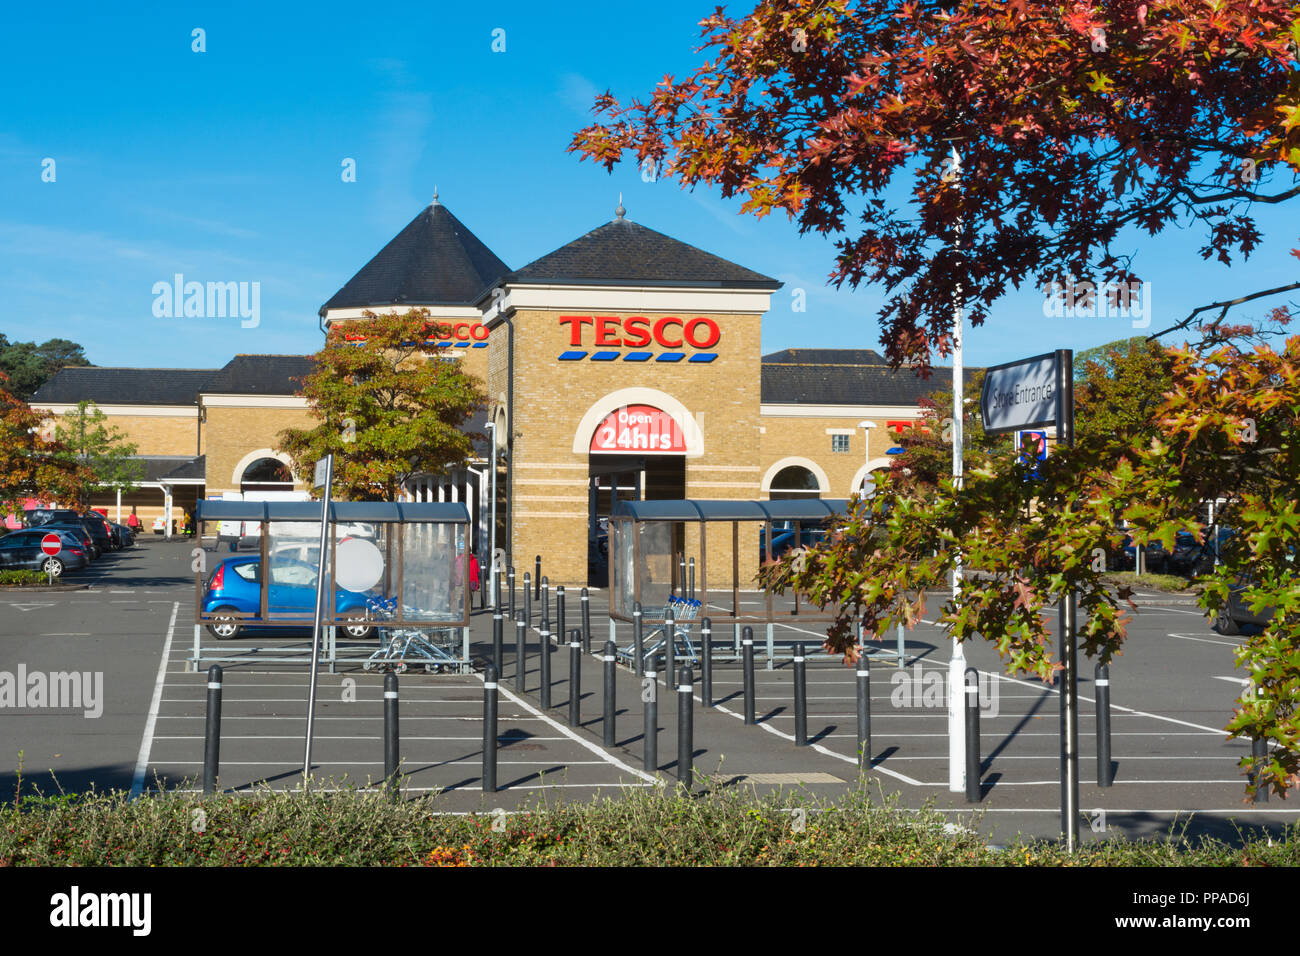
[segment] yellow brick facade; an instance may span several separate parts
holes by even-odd
[[[262,450],[279,451],[279,432],[289,428],[310,428],[318,424],[306,408],[280,408],[251,405],[243,407],[234,407],[205,405],[204,437],[206,460],[206,490],[208,494],[239,491],[239,473],[250,463],[244,460]],[[302,490],[305,486],[296,480],[295,488]]]

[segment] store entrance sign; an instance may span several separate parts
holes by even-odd
[[[590,453],[625,453],[639,451],[663,454],[685,454],[687,450],[684,433],[674,417],[658,408],[647,405],[627,405],[612,412],[595,428],[590,445]]]
[[[1061,388],[1060,378],[1062,370],[1060,353],[1048,353],[1018,361],[988,368],[985,375],[980,402],[984,431],[991,434],[1056,424],[1060,416],[1059,403]]]

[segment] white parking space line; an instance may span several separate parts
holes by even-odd
[[[405,741],[482,741],[482,735],[458,736],[422,736],[402,735],[401,739]],[[222,741],[237,740],[303,740],[303,735],[228,735],[222,734]],[[498,740],[508,742],[531,743],[537,741],[555,741],[567,739],[562,737],[540,736],[521,737],[509,734],[498,735]],[[373,742],[379,738],[373,735],[313,735],[313,740],[361,740]],[[155,736],[153,740],[178,740],[193,741],[206,739],[203,735],[175,735],[173,736]]]
[[[623,772],[632,774],[642,780],[658,784],[658,778],[632,767],[583,738],[568,728],[542,713],[504,687],[499,684],[498,691],[502,696],[531,713],[557,731],[603,759]]]
[[[145,773],[149,758],[154,730],[157,719],[167,672],[166,666],[173,638],[179,602],[173,602],[172,610],[148,716],[134,772],[131,791],[131,800],[138,798],[142,792]]]
[[[1174,633],[1166,633],[1168,637],[1180,639],[1239,648],[1244,645],[1239,642],[1234,642],[1210,639]]]
[[[470,765],[481,766],[481,759],[462,759],[446,761],[427,761],[416,758],[406,758],[405,765],[409,768],[406,773],[421,772],[426,766],[430,769],[443,766],[460,765]],[[556,758],[549,760],[521,760],[515,761],[497,760],[500,765],[534,766],[539,765],[547,766],[561,763],[565,766],[605,766],[607,761],[575,761]],[[312,760],[313,767],[338,766],[384,766],[384,761],[364,760]],[[284,760],[260,760],[244,761],[228,760],[223,758],[220,765],[224,768],[232,766],[269,766],[291,768]],[[203,765],[203,760],[168,760],[160,762],[164,766]],[[301,775],[301,766],[296,770]]]

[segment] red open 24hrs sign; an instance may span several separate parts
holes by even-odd
[[[612,412],[595,428],[590,445],[590,453],[624,453],[634,451],[666,453],[686,453],[685,434],[672,416],[658,408],[646,405],[627,405]]]

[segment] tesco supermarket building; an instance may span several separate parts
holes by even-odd
[[[485,557],[490,547],[492,460],[497,464],[497,541],[521,572],[540,554],[552,584],[601,584],[598,538],[613,498],[759,499],[798,496],[843,498],[859,488],[869,471],[889,468],[897,430],[920,416],[917,400],[939,386],[889,368],[873,350],[793,349],[761,355],[761,323],[782,283],[631,221],[620,207],[611,221],[514,271],[435,199],[320,308],[321,327],[364,322],[363,312],[426,308],[446,331],[449,355],[484,382],[489,405],[471,426],[495,437],[459,470],[414,478],[406,490],[412,500],[464,500],[475,520],[475,550]],[[147,384],[177,371],[152,369],[64,369],[34,396],[31,404],[57,412],[101,391],[113,401],[100,403],[139,447],[142,458],[165,459],[154,471],[185,477],[185,484],[152,483],[131,497],[143,516],[185,506],[195,498],[274,488],[306,490],[279,466],[290,460],[275,447],[278,430],[312,423],[293,379],[304,371],[304,356],[239,355],[222,369],[189,370],[183,387],[171,390],[165,417],[152,407],[160,390]],[[742,576],[752,575],[759,555],[755,527],[751,561],[742,561]],[[170,415],[176,438],[170,442],[154,425]]]

